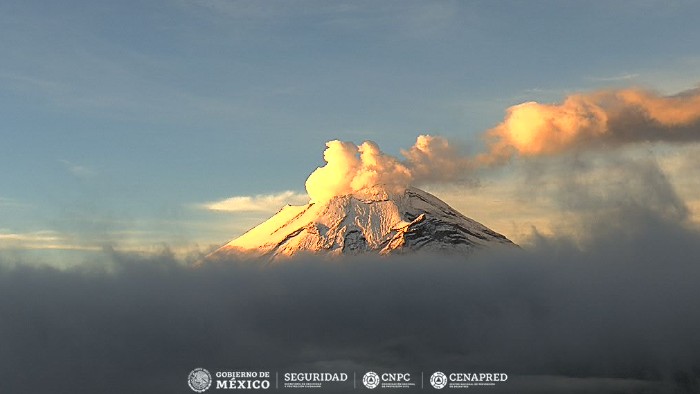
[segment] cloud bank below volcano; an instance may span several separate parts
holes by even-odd
[[[2,390],[15,393],[39,392],[48,387],[53,391],[118,393],[187,392],[185,377],[195,367],[223,370],[243,369],[365,371],[369,370],[454,371],[501,371],[509,374],[509,381],[488,392],[570,392],[696,392],[700,385],[700,265],[700,234],[654,209],[628,205],[595,229],[582,249],[566,238],[541,237],[533,247],[518,252],[481,254],[468,261],[417,255],[391,259],[359,258],[331,263],[307,257],[272,266],[257,262],[209,264],[193,270],[167,253],[143,257],[106,251],[102,258],[69,270],[3,264],[0,270],[0,342],[0,370],[15,372],[3,375]],[[81,370],[80,385],[69,377]]]

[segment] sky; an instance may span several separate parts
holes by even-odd
[[[0,66],[0,167],[0,251],[32,260],[38,254],[62,260],[110,246],[122,250],[153,250],[166,246],[183,250],[202,250],[223,244],[273,214],[285,203],[305,203],[305,179],[322,164],[326,141],[337,139],[357,144],[370,139],[392,156],[411,146],[420,134],[441,135],[470,153],[482,151],[484,133],[502,123],[509,107],[525,102],[560,103],[571,93],[637,87],[669,95],[698,88],[700,57],[698,48],[700,5],[692,1],[561,2],[557,1],[373,2],[172,0],[168,1],[6,1],[0,4],[1,59]],[[678,198],[690,222],[696,222],[700,187],[695,179],[697,145],[640,143],[612,155],[630,159],[623,163],[591,154],[541,163],[536,160],[486,171],[467,183],[431,185],[428,189],[467,215],[523,244],[537,233],[566,232],[569,215],[592,209],[563,198],[567,175],[585,165],[590,182],[604,180],[609,188],[627,180],[626,172],[615,169],[655,165],[658,182],[631,185],[646,196],[655,184]],[[232,197],[236,212],[219,209]]]

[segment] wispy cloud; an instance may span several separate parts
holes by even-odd
[[[0,250],[5,249],[36,250],[76,250],[91,251],[100,250],[100,247],[94,246],[84,245],[74,242],[67,236],[51,230],[46,230],[31,232],[11,232],[6,229],[0,229]]]
[[[34,76],[4,71],[0,71],[0,79],[15,89],[24,91],[31,90],[36,90],[44,92],[46,94],[56,94],[68,91],[70,87],[65,84]]]
[[[92,169],[85,166],[76,164],[67,160],[60,160],[60,161],[70,173],[77,177],[82,178],[88,178],[96,175],[96,171]]]
[[[603,82],[629,81],[637,78],[641,75],[637,73],[625,73],[617,75],[602,77],[589,77],[588,79],[592,81]]]
[[[0,196],[0,208],[6,207],[17,208],[22,208],[30,206],[27,203],[21,202],[17,200],[12,198],[8,198]]]
[[[200,205],[202,208],[213,211],[232,212],[273,212],[279,209],[286,204],[297,205],[308,204],[309,198],[306,194],[298,193],[291,191],[285,191],[277,194],[265,194],[250,196],[234,196],[223,200],[205,203]]]

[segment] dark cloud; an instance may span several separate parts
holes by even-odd
[[[543,238],[532,249],[484,254],[470,259],[424,256],[405,256],[388,259],[360,258],[332,262],[303,258],[278,264],[227,262],[207,264],[195,269],[166,254],[143,257],[106,251],[103,258],[79,268],[60,270],[44,267],[17,266],[0,270],[0,391],[14,393],[125,393],[187,393],[186,374],[198,365],[214,370],[256,369],[283,370],[330,369],[364,371],[368,369],[403,370],[504,371],[511,377],[508,382],[483,392],[697,392],[700,388],[700,271],[700,235],[665,216],[652,214],[631,216],[634,232],[624,233],[620,226],[601,228],[584,251],[561,239]]]
[[[636,98],[631,102],[636,105],[619,106],[616,111],[608,120],[608,127],[610,131],[611,140],[621,143],[635,141],[697,142],[700,137],[700,88],[693,88],[668,97],[660,97],[648,92],[627,91]]]
[[[554,227],[583,241],[599,242],[600,234],[607,236],[613,233],[613,238],[634,236],[637,232],[647,230],[647,221],[660,219],[686,225],[693,219],[690,209],[675,187],[670,177],[660,166],[654,152],[618,151],[614,155],[591,152],[580,152],[574,155],[540,158],[519,162],[516,175],[519,185],[514,197],[526,210],[531,202],[541,200],[548,204]]]

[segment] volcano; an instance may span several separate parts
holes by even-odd
[[[340,255],[371,253],[385,255],[418,251],[469,254],[479,249],[496,246],[516,246],[506,237],[463,215],[436,197],[420,189],[409,187],[400,192],[389,192],[377,186],[351,194],[334,197],[327,202],[296,206],[287,205],[269,219],[210,254],[208,258],[221,258],[231,255],[244,255],[274,259],[293,256],[300,253]]]

